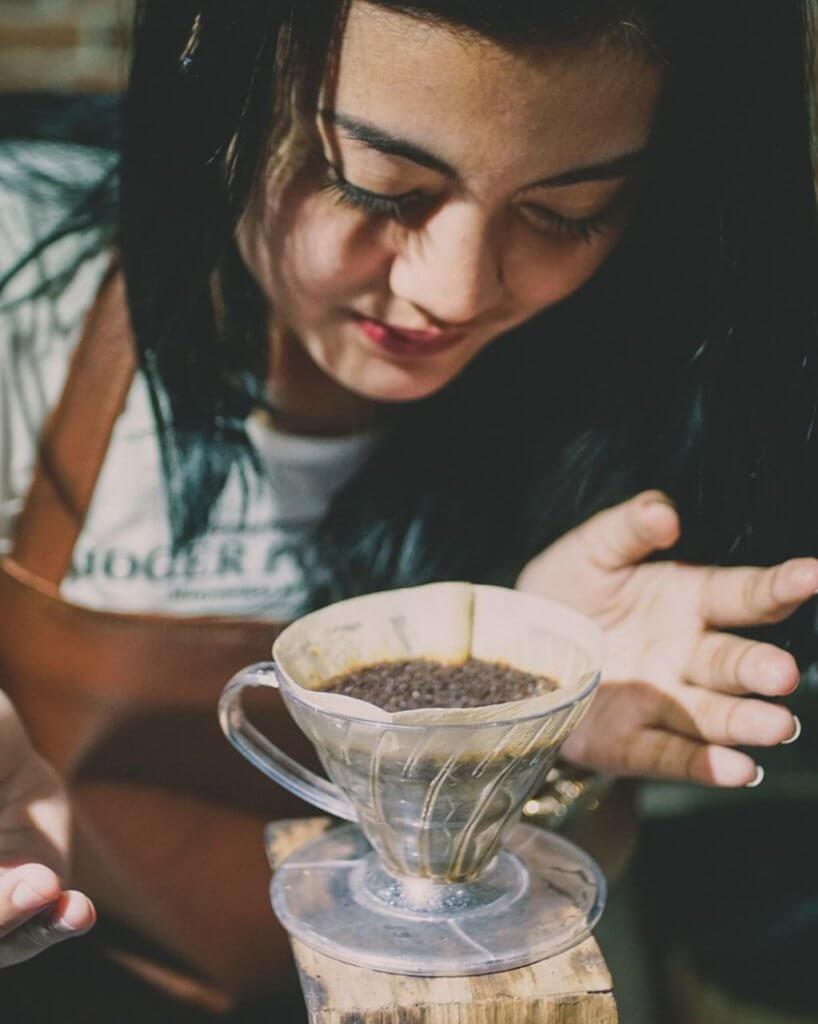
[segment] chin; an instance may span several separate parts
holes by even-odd
[[[450,381],[451,377],[421,380],[404,375],[395,374],[391,375],[378,374],[376,379],[350,382],[340,381],[348,389],[369,400],[387,403],[396,403],[418,401],[428,397],[440,390]]]
[[[362,359],[356,350],[345,350],[341,359],[317,348],[311,353],[314,360],[324,373],[342,387],[364,399],[376,402],[391,403],[412,402],[427,398],[443,388],[459,374],[468,360],[447,361],[444,365],[440,361],[424,360],[404,364],[385,358],[380,358],[367,353]]]
[[[374,360],[355,367],[354,372],[344,372],[345,368],[338,367],[332,375],[338,384],[365,399],[378,402],[393,403],[418,401],[430,396],[445,387],[459,372],[461,367],[447,368],[448,372],[441,367],[401,366]]]

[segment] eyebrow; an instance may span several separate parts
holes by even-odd
[[[318,112],[324,120],[341,128],[349,137],[385,154],[404,158],[437,172],[451,180],[458,181],[459,176],[455,169],[439,157],[409,140],[390,134],[370,123],[339,112],[323,108]],[[610,180],[625,177],[645,161],[648,151],[646,146],[606,160],[573,168],[528,184],[525,189],[542,187],[549,188],[563,187],[585,182]]]
[[[453,180],[457,180],[459,176],[451,166],[425,149],[405,139],[391,135],[368,122],[334,111],[323,109],[319,112],[323,119],[342,128],[349,137],[365,144],[385,154],[406,158],[420,165],[431,169]]]

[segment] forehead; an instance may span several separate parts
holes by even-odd
[[[534,169],[535,176],[611,157],[646,145],[660,85],[660,69],[645,58],[601,41],[571,48],[518,51],[359,0],[352,3],[340,43],[334,81],[324,89],[322,104],[428,147],[460,171],[490,155],[502,157],[502,173]]]

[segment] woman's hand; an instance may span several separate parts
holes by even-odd
[[[758,783],[762,775],[752,758],[732,746],[773,746],[796,738],[800,725],[787,708],[752,697],[780,697],[796,689],[800,672],[792,655],[772,645],[739,638],[719,631],[728,627],[751,626],[783,620],[818,590],[818,559],[798,558],[769,569],[701,567],[669,561],[643,562],[650,553],[671,547],[681,534],[678,516],[667,496],[653,490],[600,513],[560,539],[525,566],[516,587],[569,604],[595,620],[606,631],[602,683],[584,719],[562,747],[562,757],[581,766],[610,774],[652,776],[729,787]]]
[[[60,878],[66,867],[69,821],[67,800],[57,775],[33,749],[14,709],[0,690],[0,968],[24,961],[64,939],[87,931],[94,923],[95,913],[91,902],[81,893],[62,890]]]

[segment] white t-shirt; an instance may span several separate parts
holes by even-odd
[[[265,471],[252,485],[246,505],[237,472],[230,477],[214,511],[211,527],[187,552],[173,559],[157,437],[144,377],[137,374],[115,428],[62,593],[71,602],[108,610],[287,618],[293,613],[299,580],[297,562],[290,552],[307,528],[323,516],[334,494],[363,464],[377,439],[372,433],[328,439],[287,435],[272,428],[266,420],[251,418],[247,428]],[[105,251],[85,262],[55,300],[45,296],[13,303],[60,266],[70,265],[71,247],[79,243],[68,238],[17,277],[0,298],[0,554],[6,553],[34,471],[38,438],[47,415],[59,398],[82,324],[110,257]],[[22,155],[50,174],[77,176],[90,171],[92,155],[78,148],[18,144],[18,151],[0,146],[0,277],[61,215],[60,209],[25,199],[17,188],[3,187],[15,175],[11,161]]]

